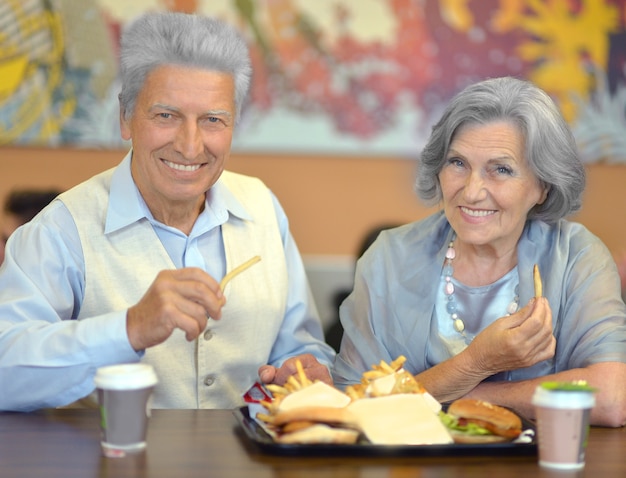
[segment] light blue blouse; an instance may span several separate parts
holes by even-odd
[[[354,290],[339,309],[344,332],[340,352],[335,361],[333,374],[336,385],[340,387],[359,382],[363,372],[382,360],[389,362],[403,354],[407,359],[404,367],[415,375],[450,357],[449,345],[440,336],[442,285],[440,281],[446,249],[453,232],[443,213],[439,212],[423,220],[383,232],[357,263]],[[613,258],[603,243],[580,224],[563,220],[553,224],[533,220],[527,223],[518,244],[519,306],[525,305],[534,294],[532,271],[536,262],[542,272],[544,291],[552,309],[554,334],[557,341],[555,357],[530,367],[511,371],[492,378],[497,379],[522,380],[605,361],[626,362],[626,307],[621,297],[621,284]],[[494,307],[498,310],[483,316],[489,322],[503,315],[511,296],[508,290]],[[445,320],[451,321],[446,312]]]
[[[427,352],[430,363],[439,363],[462,351],[478,333],[498,318],[507,315],[507,307],[515,299],[519,279],[516,267],[494,283],[480,287],[470,287],[458,281],[452,276],[452,282],[455,288],[454,297],[457,307],[456,312],[466,326],[462,334],[455,330],[453,321],[446,307],[448,296],[444,293],[445,281],[443,274],[440,279],[438,295],[435,305],[436,327],[431,328],[431,335]]]

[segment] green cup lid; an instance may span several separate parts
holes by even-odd
[[[577,380],[579,381],[564,382],[556,381],[552,381],[544,382],[539,386],[542,388],[549,391],[555,391],[588,392],[596,392],[597,388],[592,387],[584,380]]]

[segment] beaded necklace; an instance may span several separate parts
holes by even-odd
[[[444,292],[447,299],[446,306],[446,310],[450,316],[455,330],[464,337],[466,337],[465,326],[464,322],[457,312],[457,304],[454,295],[455,289],[452,280],[454,269],[452,264],[456,254],[454,247],[454,243],[455,237],[453,237],[449,244],[446,252],[443,270],[444,282]],[[513,299],[508,305],[506,309],[507,315],[511,315],[517,311],[519,306],[519,283],[514,290],[515,295]]]

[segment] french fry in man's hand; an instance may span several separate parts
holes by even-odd
[[[225,275],[220,283],[220,287],[223,292],[227,283],[233,278],[253,265],[261,260],[261,256],[255,256],[250,259],[244,263],[238,266]]]

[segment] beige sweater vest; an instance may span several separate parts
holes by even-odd
[[[220,179],[250,213],[252,220],[244,220],[231,216],[222,229],[228,271],[257,254],[263,260],[226,285],[227,302],[220,321],[210,320],[206,330],[197,340],[188,343],[182,331],[177,330],[164,343],[146,350],[142,361],[154,365],[159,379],[153,398],[154,408],[232,408],[242,404],[242,396],[256,379],[258,367],[267,363],[285,313],[287,282],[287,272],[283,246],[270,192],[260,180],[224,171]],[[149,222],[145,219],[108,234],[104,234],[110,183],[113,170],[109,170],[64,193],[61,198],[74,218],[82,246],[85,264],[85,292],[79,320],[115,311],[123,311],[138,302],[161,270],[175,268]]]

